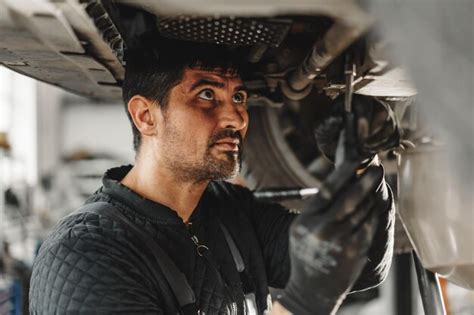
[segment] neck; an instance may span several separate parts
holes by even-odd
[[[156,159],[150,158],[138,158],[135,165],[126,176],[122,179],[121,183],[145,198],[162,204],[177,212],[182,219],[184,223],[188,222],[201,197],[209,182],[210,181],[202,181],[198,182],[186,181],[179,178],[166,167],[160,167]]]

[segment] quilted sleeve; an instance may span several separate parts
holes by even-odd
[[[65,237],[48,242],[43,245],[34,263],[30,291],[30,314],[37,314],[147,314],[163,314],[159,300],[149,292],[157,292],[150,289],[153,284],[148,280],[139,267],[141,263],[132,258],[117,240],[105,237],[98,234],[89,233],[82,236]]]

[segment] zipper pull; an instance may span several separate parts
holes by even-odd
[[[193,242],[194,242],[196,246],[199,246],[199,242],[198,238],[194,235],[192,235],[191,238]]]
[[[208,250],[210,249],[206,246],[199,243],[199,239],[194,235],[192,235],[191,238],[194,243],[195,243],[198,255],[200,256],[204,256],[203,255],[204,250]]]

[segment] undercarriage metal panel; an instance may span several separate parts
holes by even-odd
[[[84,96],[109,101],[121,100],[121,84],[125,72],[121,59],[123,55],[123,42],[121,35],[107,16],[107,11],[99,10],[106,1],[94,0],[30,1],[2,0],[0,4],[0,64],[15,71]],[[166,18],[186,15],[215,17],[236,16],[275,18],[280,14],[288,15],[295,14],[317,17],[327,17],[346,25],[367,25],[371,17],[352,1],[333,0],[329,1],[286,1],[276,2],[267,0],[236,2],[206,1],[197,3],[186,1],[164,1],[118,0],[114,3],[129,5],[130,9],[142,9],[154,15]],[[362,89],[359,93],[380,96],[404,96],[416,94],[412,87],[407,85],[403,75],[389,76],[384,80],[384,75],[371,73],[356,87]],[[296,47],[294,53],[298,52]]]
[[[121,99],[121,90],[116,79],[109,69],[86,52],[83,46],[88,44],[78,39],[75,31],[61,10],[57,9],[53,4],[45,2],[8,1],[0,3],[0,64],[15,71],[45,82],[62,87],[67,90],[86,96],[99,99],[114,100]],[[111,51],[110,55],[114,57]]]

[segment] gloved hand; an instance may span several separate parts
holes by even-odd
[[[304,315],[328,314],[335,312],[351,287],[366,264],[368,252],[379,220],[379,214],[375,207],[376,201],[375,192],[383,181],[383,168],[370,165],[363,174],[356,177],[355,172],[356,164],[344,163],[329,176],[322,187],[319,194],[309,201],[300,215],[295,219],[290,229],[290,248],[291,270],[289,281],[278,299],[280,303],[293,314]]]
[[[354,126],[356,134],[357,150],[361,160],[370,159],[379,152],[400,146],[401,134],[394,112],[388,105],[372,97],[368,96],[353,94],[352,110],[355,116],[355,121]],[[344,95],[341,95],[335,100],[331,110],[327,116],[317,122],[314,131],[315,137],[319,148],[324,155],[334,162],[336,150],[340,133],[344,126],[343,118],[344,114]]]

